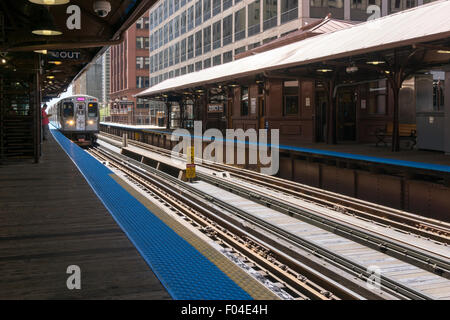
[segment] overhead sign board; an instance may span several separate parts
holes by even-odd
[[[77,60],[81,59],[81,52],[77,51],[57,50],[50,50],[47,52],[48,58],[63,59]]]

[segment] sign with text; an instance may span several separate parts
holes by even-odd
[[[223,104],[208,104],[208,109],[207,107],[208,113],[218,113],[223,112]]]
[[[81,52],[77,51],[73,51],[55,50],[50,50],[47,52],[48,58],[63,59],[77,60],[81,59]]]

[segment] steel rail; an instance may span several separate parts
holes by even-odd
[[[321,257],[330,263],[343,269],[352,274],[361,278],[368,279],[373,275],[368,271],[366,267],[356,262],[335,253],[312,242],[294,235],[263,220],[253,216],[243,210],[214,197],[208,195],[170,175],[132,159],[121,155],[114,155],[121,160],[118,161],[123,161],[134,167],[136,171],[142,170],[141,174],[147,174],[150,172],[166,181],[183,188],[185,191],[178,189],[178,193],[183,193],[184,196],[191,199],[195,195],[231,212],[235,215],[256,225],[263,229],[273,233],[294,245],[299,247]],[[405,297],[412,299],[432,299],[434,298],[414,289],[406,286],[401,283],[383,275],[380,275],[381,282],[384,289],[392,293],[397,293]]]
[[[257,253],[261,250],[262,245],[255,240],[248,239],[253,243],[253,246],[259,246],[258,250],[254,252],[241,237],[243,244],[238,241],[236,233],[228,234],[231,232],[226,228],[222,227],[217,227],[217,223],[201,214],[191,203],[187,204],[174,195],[164,190],[168,187],[152,180],[151,182],[134,173],[120,164],[114,163],[113,166],[125,173],[145,188],[162,199],[168,204],[178,210],[181,214],[190,218],[203,227],[209,227],[214,229],[220,239],[230,247],[241,253],[251,261],[264,267],[277,281],[284,282],[288,289],[296,293],[300,298],[305,299],[335,300],[339,298],[332,293],[321,287],[304,276],[296,273],[296,277],[279,266],[275,265],[273,261],[268,261],[267,257],[264,257]],[[100,159],[118,161],[112,157],[101,152],[91,149],[90,152],[95,156]],[[229,223],[225,223],[229,229],[230,227]],[[347,295],[343,297],[354,297]],[[224,220],[220,222],[224,225]],[[192,213],[193,210],[198,213]]]
[[[422,251],[410,246],[405,245],[383,236],[377,235],[369,231],[342,223],[334,219],[322,216],[302,208],[265,195],[245,188],[229,182],[225,179],[220,179],[213,176],[204,174],[199,172],[198,177],[209,183],[278,211],[283,213],[345,237],[396,257],[401,260],[405,260],[447,278],[450,278],[450,260],[439,257],[433,254]]]
[[[276,177],[268,176],[244,169],[233,167],[229,165],[213,163],[213,162],[202,160],[201,166],[216,170],[227,171],[233,176],[270,189],[285,193],[320,204],[351,214],[370,221],[375,221],[384,225],[389,225],[403,231],[411,232],[418,235],[440,242],[450,244],[450,224],[411,214],[405,212],[342,195],[338,195],[325,190],[317,190],[316,188],[281,179]],[[128,143],[158,153],[167,155],[171,152],[169,150],[130,139]],[[102,135],[120,142],[120,138],[114,135],[102,132]]]

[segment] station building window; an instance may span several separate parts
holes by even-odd
[[[297,81],[284,81],[283,86],[283,112],[285,116],[292,115],[298,115],[299,107],[299,82]]]
[[[186,33],[186,22],[187,12],[185,11],[181,13],[180,18],[180,35],[182,35]]]
[[[223,30],[222,45],[225,46],[231,43],[232,43],[232,14],[230,14],[230,15],[224,18],[223,21]]]
[[[182,62],[186,61],[186,41],[188,40],[184,39],[180,41],[180,61]]]
[[[256,1],[248,5],[248,37],[259,33],[260,31],[260,0],[256,0]]]
[[[203,22],[204,22],[211,18],[211,0],[203,0]]]
[[[223,53],[223,63],[231,62],[232,60],[232,51],[228,51],[228,52]]]
[[[169,32],[168,38],[168,42],[172,41],[174,36],[174,31],[173,27],[174,23],[172,19],[170,22],[169,20],[168,27],[168,34]]]
[[[298,0],[281,0],[281,24],[294,20],[298,18]]]
[[[136,87],[139,88],[145,88],[149,87],[149,77],[147,76],[137,76],[136,79]]]
[[[221,57],[222,57],[220,54],[213,57],[213,66],[220,65],[221,63]]]
[[[139,69],[143,69],[144,67],[144,57],[136,57],[136,68]]]
[[[203,53],[206,53],[210,51],[211,49],[211,26],[209,26],[203,29]]]
[[[192,6],[188,9],[187,14],[187,19],[188,27],[188,31],[190,31],[194,28],[194,24],[195,20],[194,19],[194,6]]]
[[[222,9],[222,1],[220,0],[213,0],[212,5],[212,15],[214,16],[220,13]]]
[[[217,22],[213,24],[213,49],[216,49],[221,47],[221,21],[217,21]]]
[[[372,5],[375,5],[381,8],[381,0],[351,0],[350,7],[350,12],[351,20],[360,21],[366,21],[368,18],[372,13],[367,14],[367,8]]]
[[[205,59],[203,62],[203,68],[205,69],[211,67],[211,58],[207,58],[209,59]]]
[[[241,104],[241,116],[248,116],[249,112],[248,94],[249,92],[248,87],[243,87],[245,86],[241,87],[241,94],[240,98]]]
[[[263,0],[263,29],[264,31],[273,27],[277,26],[277,0]]]
[[[344,19],[344,0],[310,0],[310,18],[321,18],[325,17],[329,13],[331,13],[334,19]]]
[[[200,0],[196,2],[195,7],[195,25],[196,27],[200,25],[201,25],[202,21],[202,1]]]
[[[159,31],[159,47],[162,47],[163,45],[163,28],[160,28]]]
[[[246,24],[245,17],[245,7],[234,13],[236,14],[235,15],[234,24],[234,40],[235,42],[245,38],[245,22]]]
[[[195,55],[196,57],[202,55],[202,30],[201,30],[195,33]]]
[[[240,47],[236,49],[235,48],[234,54],[235,52],[235,56],[243,52],[245,52],[245,46],[241,46],[243,47]]]
[[[180,33],[180,16],[176,16],[178,17],[175,17],[173,21],[174,37],[175,38],[179,37]]]
[[[179,76],[180,74],[180,69],[176,69],[175,72],[175,77]]]
[[[396,12],[414,7],[418,5],[417,0],[391,0],[390,3],[390,13]]]
[[[175,65],[179,63],[180,61],[180,43],[176,43],[174,46],[174,63]]]
[[[165,24],[163,28],[163,43],[166,44],[167,44],[168,40],[168,24]]]
[[[227,9],[232,7],[233,3],[233,0],[223,0],[223,11],[227,10]]]
[[[149,17],[141,17],[141,18],[137,20],[136,24],[136,28],[139,29],[149,29]]]
[[[173,65],[174,61],[173,57],[174,53],[174,46],[170,46],[168,49],[170,50],[168,50],[169,58],[169,67]]]
[[[180,69],[180,73],[181,75],[185,75],[187,72],[186,67],[181,67]]]
[[[202,70],[202,61],[199,61],[195,63],[195,71],[199,71]]]
[[[149,38],[147,37],[136,37],[136,45],[137,49],[149,49]]]
[[[187,58],[190,59],[194,57],[194,35],[192,35],[188,37],[187,44],[187,49],[188,53],[187,54]]]
[[[190,64],[189,66],[188,64],[188,71],[187,69],[188,73],[190,73],[194,72],[194,64]]]
[[[258,42],[248,45],[248,50],[250,50],[260,46],[260,42]]]

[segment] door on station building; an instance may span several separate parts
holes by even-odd
[[[324,90],[316,90],[316,95],[315,102],[316,100],[315,121],[315,142],[324,142],[326,139],[326,132],[327,107],[328,101],[327,92]]]
[[[338,93],[337,100],[337,141],[356,141],[356,94],[355,88],[346,88]]]
[[[258,100],[258,108],[259,116],[258,114],[259,120],[259,129],[265,129],[265,102],[264,97],[259,97]]]

